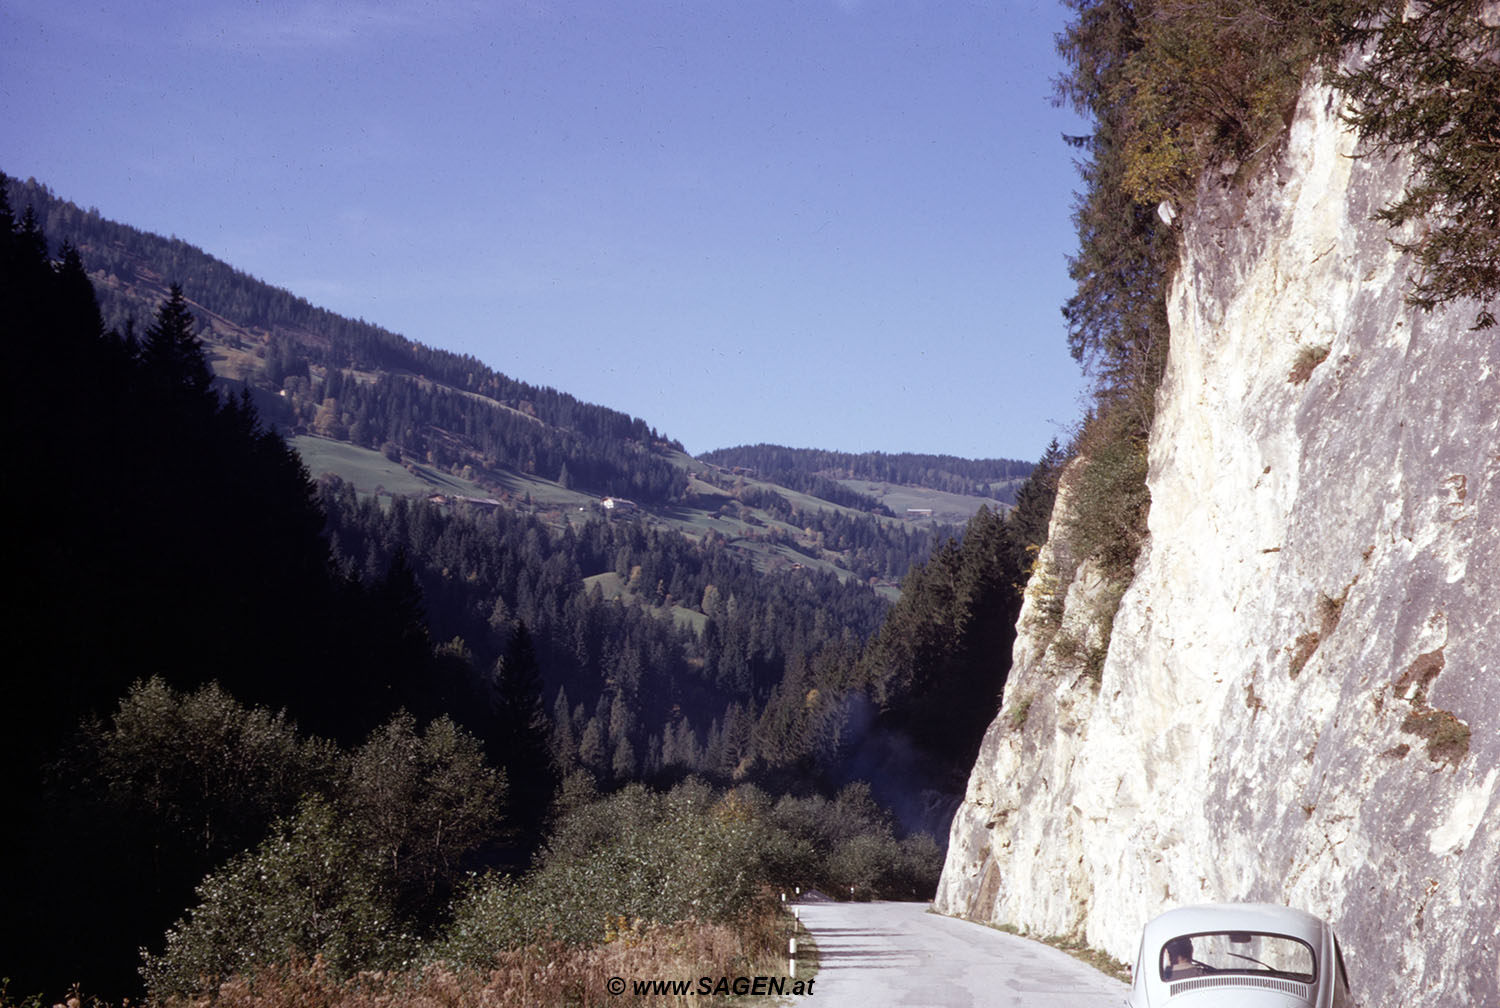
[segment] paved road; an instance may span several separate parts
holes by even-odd
[[[799,1008],[1004,1008],[1121,1008],[1129,988],[1057,949],[969,922],[928,913],[926,903],[822,903],[802,904],[799,916],[816,941],[821,963],[812,997],[797,1000]]]

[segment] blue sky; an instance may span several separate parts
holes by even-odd
[[[340,313],[366,319],[430,345],[471,353],[501,372],[638,415],[694,452],[758,441],[850,451],[910,451],[1034,459],[1081,415],[1084,380],[1068,354],[1059,307],[1070,293],[1065,257],[1076,247],[1069,216],[1077,178],[1063,135],[1084,127],[1049,101],[1065,12],[1057,3],[876,0],[563,2],[508,0],[204,2],[7,0],[0,8],[0,171],[45,182],[59,195],[139,228],[179,237],[260,278]]]

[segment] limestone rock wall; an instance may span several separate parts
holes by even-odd
[[[1092,570],[1070,563],[1061,526],[1071,504],[1065,479],[1042,567],[1054,580],[1030,585],[1002,710],[990,728],[954,824],[937,909],[1042,934],[1078,935],[1124,961],[1133,961],[1141,924],[1172,904],[1243,899],[1288,903],[1335,921],[1361,1004],[1386,1008],[1500,1004],[1500,333],[1471,331],[1473,304],[1423,314],[1402,303],[1409,263],[1369,215],[1401,191],[1405,165],[1359,154],[1327,87],[1307,87],[1282,154],[1245,185],[1206,180],[1196,207],[1181,218],[1181,266],[1170,291],[1171,352],[1149,449],[1150,538],[1118,610],[1107,657],[1096,680],[1078,655],[1108,598]]]

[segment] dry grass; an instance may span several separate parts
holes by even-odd
[[[988,923],[987,926],[1000,931],[1052,946],[1091,966],[1102,973],[1126,983],[1132,983],[1132,967],[1116,959],[1105,952],[1090,946],[1080,939],[1061,935],[1035,935],[1006,923]]]
[[[1132,981],[1131,968],[1103,951],[1089,946],[1080,940],[1062,937],[1048,937],[1041,940],[1056,947],[1105,974],[1128,984]]]
[[[1323,641],[1331,635],[1339,624],[1344,606],[1352,584],[1339,597],[1320,594],[1317,610],[1318,629],[1299,635],[1294,642],[1290,666],[1290,677],[1296,679]]]
[[[1428,754],[1431,761],[1457,766],[1468,755],[1471,739],[1471,728],[1449,711],[1432,708],[1424,704],[1417,707],[1405,718],[1401,726],[1402,730],[1416,735],[1425,740]]]
[[[1401,725],[1402,730],[1424,739],[1429,757],[1432,761],[1456,766],[1468,755],[1471,739],[1471,728],[1452,713],[1432,707],[1428,699],[1428,690],[1445,667],[1444,649],[1440,648],[1418,655],[1393,686],[1395,696],[1409,701],[1413,708]],[[1389,750],[1386,754],[1405,756],[1410,747],[1405,745]]]
[[[1302,349],[1288,375],[1288,382],[1299,385],[1308,381],[1314,370],[1328,358],[1331,348],[1327,346],[1310,346]]]
[[[1321,635],[1314,630],[1300,635],[1295,639],[1289,670],[1291,679],[1296,679],[1316,651],[1321,641]]]
[[[611,1008],[640,1005],[705,1006],[723,1001],[699,994],[637,996],[629,987],[630,980],[670,980],[783,974],[786,963],[776,954],[784,925],[773,912],[761,911],[737,924],[633,925],[623,921],[612,932],[615,940],[587,948],[536,945],[498,953],[489,968],[455,968],[441,962],[405,972],[363,973],[346,980],[335,979],[320,961],[287,963],[234,978],[213,990],[161,1002],[161,1008],[487,1008],[509,1008],[520,1005],[539,1008],[609,1004]],[[616,994],[607,986],[612,978],[622,978],[628,983],[624,993]]]
[[[602,1005],[619,1008],[643,1005],[701,1008],[729,1003],[723,998],[694,992],[683,995],[636,995],[629,986],[632,980],[693,980],[703,977],[781,976],[786,973],[785,943],[796,924],[790,916],[764,906],[737,922],[654,926],[622,921],[611,930],[612,940],[596,946],[533,945],[497,953],[488,968],[456,968],[442,962],[402,971],[366,972],[341,980],[320,960],[293,960],[234,977],[212,989],[148,1003],[146,1008],[405,1008],[577,1008]],[[0,1008],[48,1008],[41,998],[17,1001],[0,987]],[[110,1008],[105,1002],[72,992],[64,1004],[69,1008]],[[624,978],[627,990],[617,995],[607,986],[612,978]],[[799,978],[812,973],[799,968]]]

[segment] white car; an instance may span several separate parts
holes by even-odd
[[[1262,904],[1220,904],[1177,908],[1161,914],[1144,927],[1128,1007],[1135,1008],[1348,1008],[1354,1005],[1339,944],[1330,925],[1314,915],[1285,907]]]

